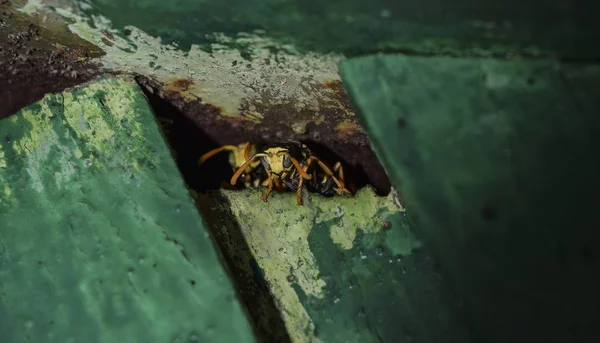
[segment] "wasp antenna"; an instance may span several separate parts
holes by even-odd
[[[238,148],[232,145],[225,145],[207,152],[203,155],[202,155],[198,161],[199,165],[203,164],[206,160],[219,153],[226,150],[230,151],[234,151]]]
[[[252,143],[247,143],[247,145],[244,151],[244,156],[246,161],[250,159],[250,152],[252,148]]]
[[[302,178],[308,180],[312,179],[312,176],[306,173],[302,167],[296,159],[290,156],[290,158],[292,162],[298,171]]]

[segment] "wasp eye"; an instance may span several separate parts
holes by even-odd
[[[261,163],[265,169],[270,170],[270,166],[268,161],[266,157],[262,157],[264,158],[261,158]]]
[[[292,166],[292,162],[289,155],[285,154],[283,158],[283,167],[286,168],[286,169],[291,167]]]

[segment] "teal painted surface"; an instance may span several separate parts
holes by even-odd
[[[597,247],[600,242],[598,207],[600,200],[600,164],[596,157],[600,134],[600,99],[600,67],[596,65],[577,65],[559,64],[553,61],[503,61],[488,59],[421,58],[396,55],[382,55],[348,60],[341,65],[342,76],[377,153],[390,174],[393,184],[401,191],[408,213],[413,217],[424,237],[425,245],[432,250],[447,278],[464,301],[477,342],[600,342],[598,294],[600,287],[600,262]]]
[[[588,2],[507,1],[486,4],[476,0],[448,1],[402,1],[380,0],[371,1],[339,0],[323,2],[314,0],[246,0],[202,1],[190,0],[168,1],[144,0],[92,0],[90,8],[81,6],[83,13],[107,16],[119,30],[128,25],[133,25],[168,43],[176,43],[186,52],[193,43],[210,50],[209,44],[218,41],[211,35],[215,32],[233,36],[239,33],[250,33],[255,30],[263,30],[266,36],[275,39],[274,49],[289,42],[302,51],[330,52],[335,51],[353,55],[382,50],[413,50],[418,52],[459,53],[464,50],[480,53],[485,50],[505,55],[515,52],[537,52],[582,57],[598,57],[600,48],[588,43],[598,39],[596,15],[600,5]],[[251,46],[236,42],[233,46],[246,51],[246,58]],[[219,42],[226,45],[233,43]]]
[[[235,260],[236,272],[245,281],[242,292],[253,301],[260,299],[267,303],[267,287],[284,320],[292,343],[314,342],[347,343],[414,342],[429,343],[448,342],[465,343],[472,342],[460,300],[453,294],[437,271],[436,263],[414,234],[414,227],[403,211],[393,204],[392,196],[378,197],[369,188],[364,188],[352,197],[326,197],[306,193],[304,206],[296,206],[295,193],[273,193],[266,204],[259,198],[264,190],[222,191],[213,193],[206,197],[212,210],[211,226],[218,229],[215,235],[230,259]],[[270,316],[263,303],[249,309],[262,322]],[[270,336],[272,342],[285,342],[284,337],[276,337],[273,331]],[[239,232],[243,235],[249,247],[239,243]],[[274,321],[263,323],[263,327],[274,327]],[[229,220],[233,214],[237,221]]]
[[[387,230],[369,233],[358,232],[351,250],[340,249],[328,236],[328,228],[336,224],[332,222],[314,226],[309,237],[310,245],[323,279],[327,281],[326,298],[320,299],[306,295],[296,286],[300,298],[316,326],[318,337],[324,342],[371,343],[390,342],[446,342],[467,343],[471,341],[459,301],[449,289],[442,278],[437,272],[432,257],[424,248],[415,249],[411,254],[399,253],[411,238],[414,229],[405,214],[398,213],[385,217],[391,227]],[[345,220],[342,216],[333,221]]]
[[[51,94],[8,119],[0,121],[0,309],[0,341],[8,343],[33,342],[255,342],[251,328],[194,203],[188,193],[141,90],[131,81],[107,79],[86,87],[59,94]]]

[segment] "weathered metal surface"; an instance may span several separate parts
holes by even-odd
[[[419,54],[502,55],[511,58],[523,56],[554,55],[564,57],[593,58],[599,55],[595,45],[585,44],[586,39],[594,38],[595,20],[587,14],[593,12],[594,4],[554,2],[550,4],[506,2],[500,5],[475,5],[468,0],[448,5],[436,3],[433,11],[421,2],[403,1],[324,3],[300,1],[179,1],[175,2],[148,0],[129,2],[117,0],[78,1],[62,0],[15,1],[16,8],[22,6],[34,22],[46,17],[69,19],[69,30],[101,50],[105,55],[93,60],[109,71],[140,74],[139,81],[176,106],[218,144],[234,144],[245,140],[261,143],[284,139],[303,140],[328,149],[356,174],[356,190],[366,183],[373,184],[380,194],[388,194],[390,184],[346,98],[337,70],[337,64],[347,56],[368,51],[397,50]],[[57,70],[70,72],[77,66],[68,63]],[[524,13],[535,13],[535,17],[548,20],[531,21]],[[82,76],[94,69],[79,69],[75,72]],[[550,18],[555,21],[551,28],[545,25]],[[59,78],[64,82],[78,80]]]
[[[250,304],[249,310],[258,321],[259,327],[271,342],[352,342],[469,342],[469,334],[462,317],[459,303],[449,291],[435,270],[433,261],[415,236],[402,208],[398,206],[392,195],[378,198],[368,186],[354,196],[326,198],[305,193],[303,206],[297,206],[294,193],[274,193],[266,204],[259,198],[264,190],[228,191],[222,190],[199,196],[198,201],[215,234],[218,243],[234,266],[233,273],[244,282],[242,297]],[[264,314],[278,311],[289,337],[283,331],[277,332],[272,317]]]
[[[244,141],[251,141],[259,144],[276,140],[295,139],[314,144],[318,153],[334,155],[344,163],[356,184],[354,190],[364,186],[367,182],[375,186],[380,194],[387,194],[391,188],[387,176],[371,149],[367,139],[347,101],[337,70],[337,65],[344,57],[340,53],[320,54],[299,53],[293,48],[253,33],[230,38],[219,35],[211,44],[211,52],[203,51],[201,45],[193,44],[186,50],[178,46],[163,43],[159,37],[153,37],[134,26],[116,30],[109,18],[100,13],[91,17],[70,2],[58,1],[52,3],[55,7],[50,8],[48,1],[40,1],[29,5],[29,13],[50,14],[70,20],[69,30],[99,49],[105,54],[93,61],[112,72],[137,74],[139,82],[178,108],[218,144],[235,144]],[[246,47],[242,50],[224,46],[225,41],[233,41]],[[154,12],[150,11],[137,13],[145,18]]]
[[[596,158],[600,139],[600,65],[563,64],[549,60],[527,61],[503,61],[488,59],[421,58],[397,55],[382,55],[348,60],[342,64],[341,71],[366,129],[394,184],[401,193],[408,211],[423,234],[425,246],[431,248],[445,275],[464,301],[477,342],[600,342],[598,295],[600,287],[600,269],[596,248],[600,243],[598,208],[600,201],[600,164]]]
[[[196,342],[256,342],[252,329],[201,217],[172,159],[141,89],[132,80],[104,79],[88,86],[56,94],[48,94],[39,102],[25,108],[15,115],[0,121],[0,269],[0,342]]]
[[[12,4],[8,1],[0,1],[0,119],[14,113],[23,107],[41,99],[47,92],[56,92],[86,81],[99,74],[99,65],[90,60],[103,54],[101,50],[70,32],[63,17],[52,13],[37,14],[33,13],[28,13],[15,9],[16,4]]]
[[[589,44],[597,31],[584,29],[596,24],[592,5],[561,1],[541,4],[509,1],[491,6],[476,6],[472,0],[432,6],[422,2],[361,1],[316,3],[312,1],[141,1],[99,0],[90,2],[65,0],[13,1],[15,7],[25,6],[18,16],[52,33],[59,27],[66,36],[39,34],[46,47],[38,52],[48,55],[54,51],[54,43],[72,47],[64,64],[23,64],[15,47],[7,49],[12,64],[19,63],[21,72],[32,77],[18,84],[22,89],[49,81],[38,93],[88,80],[101,67],[105,72],[133,74],[145,90],[159,117],[184,118],[189,125],[169,126],[182,171],[190,188],[206,190],[205,180],[216,176],[212,166],[200,170],[195,164],[198,156],[216,145],[250,140],[257,143],[293,137],[311,143],[318,152],[343,161],[357,189],[368,182],[387,195],[390,185],[343,90],[337,66],[349,55],[386,49],[416,54],[499,55],[511,58],[551,55],[564,57],[597,58],[599,45]],[[300,213],[316,219],[323,215],[318,207],[284,208],[284,218],[272,218],[294,196],[290,194],[277,194],[273,199],[287,199],[285,203],[261,203],[256,193],[224,193],[215,199],[236,204],[235,213],[252,219],[220,216],[225,225],[211,220],[215,232],[225,242],[220,245],[227,252],[231,267],[238,272],[245,303],[257,305],[251,309],[254,317],[274,321],[261,325],[261,335],[279,342],[290,334],[295,341],[309,341],[315,334],[325,341],[409,340],[467,342],[461,320],[444,300],[432,304],[443,292],[430,265],[415,252],[385,270],[386,260],[369,256],[397,257],[397,253],[371,247],[364,237],[383,240],[387,235],[375,228],[343,248],[329,238],[330,231],[314,225],[291,233],[289,238],[279,229]],[[312,256],[313,265],[299,271],[316,270],[328,277],[320,299],[304,276],[291,273],[284,278],[279,266],[289,264],[293,256],[304,259]],[[8,74],[0,74],[15,108],[35,99],[26,92],[13,93],[17,88]],[[269,246],[294,245],[289,239],[303,234],[299,255],[271,256]],[[339,212],[348,213],[358,206],[337,198],[326,200],[313,200],[330,215],[336,201],[345,203]],[[89,66],[77,53],[73,40],[85,41],[84,53],[95,53]],[[364,204],[390,202],[363,190],[359,197]],[[215,211],[232,216],[225,208],[213,203],[204,208],[206,217]],[[388,284],[372,287],[382,292],[370,292],[372,283],[381,280],[405,287],[390,290]],[[442,309],[447,319],[432,319],[428,307]],[[446,338],[427,332],[449,327],[454,329]],[[285,313],[285,307],[270,308],[271,297],[292,308]],[[356,219],[374,227],[382,222],[368,217]],[[11,17],[0,30],[17,30]],[[419,270],[405,269],[410,277],[404,280],[402,265],[419,266]],[[39,76],[49,72],[47,66],[61,76],[54,79]],[[322,225],[335,231],[339,223],[332,221]],[[395,116],[395,112],[378,113],[386,120]],[[239,265],[232,255],[253,263]],[[2,102],[0,113],[13,111]],[[263,232],[267,240],[254,236],[253,231]],[[283,308],[284,323],[275,323]],[[230,235],[225,238],[219,231],[223,226]],[[389,298],[401,299],[397,309]],[[243,246],[246,239],[253,241],[252,247]],[[356,246],[366,244],[361,254]],[[391,322],[397,316],[402,324]],[[354,273],[343,274],[346,267]],[[17,102],[14,93],[23,97]],[[54,18],[51,26],[46,18]]]

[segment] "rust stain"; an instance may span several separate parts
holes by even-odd
[[[330,89],[337,92],[345,92],[342,82],[339,80],[328,80],[324,82],[324,84],[325,86]]]
[[[361,131],[360,127],[356,122],[347,121],[343,122],[342,122],[335,126],[334,130],[337,131],[338,137],[342,138],[359,132]]]
[[[163,83],[151,78],[137,75],[136,79],[147,90],[150,98],[160,97],[175,108],[205,134],[214,146],[250,142],[260,145],[288,139],[298,140],[306,143],[318,156],[331,163],[342,162],[349,187],[355,190],[363,186],[367,182],[375,187],[380,195],[389,193],[390,183],[386,173],[371,149],[366,135],[349,107],[339,108],[347,103],[345,91],[332,91],[319,81],[312,91],[326,94],[320,97],[318,109],[309,108],[291,98],[285,103],[273,103],[269,93],[261,94],[261,98],[245,102],[239,110],[243,114],[236,116],[223,116],[217,106],[204,100],[199,95],[192,101],[186,100],[180,90],[174,91],[173,81],[169,83],[171,91],[166,90]],[[265,117],[258,122],[247,117],[248,112],[258,112]],[[340,89],[341,83],[332,81],[330,85],[335,89]],[[190,90],[196,90],[197,85]]]
[[[190,92],[190,88],[196,84],[191,80],[186,79],[176,78],[166,84],[164,88],[165,92],[170,93],[173,95],[177,94],[185,101],[189,102],[190,101],[198,100],[197,96],[191,93]],[[221,110],[218,111],[221,112]]]
[[[173,87],[178,89],[182,91],[186,91],[190,88],[189,87],[195,84],[193,81],[185,79],[178,79],[174,81],[171,84]]]

